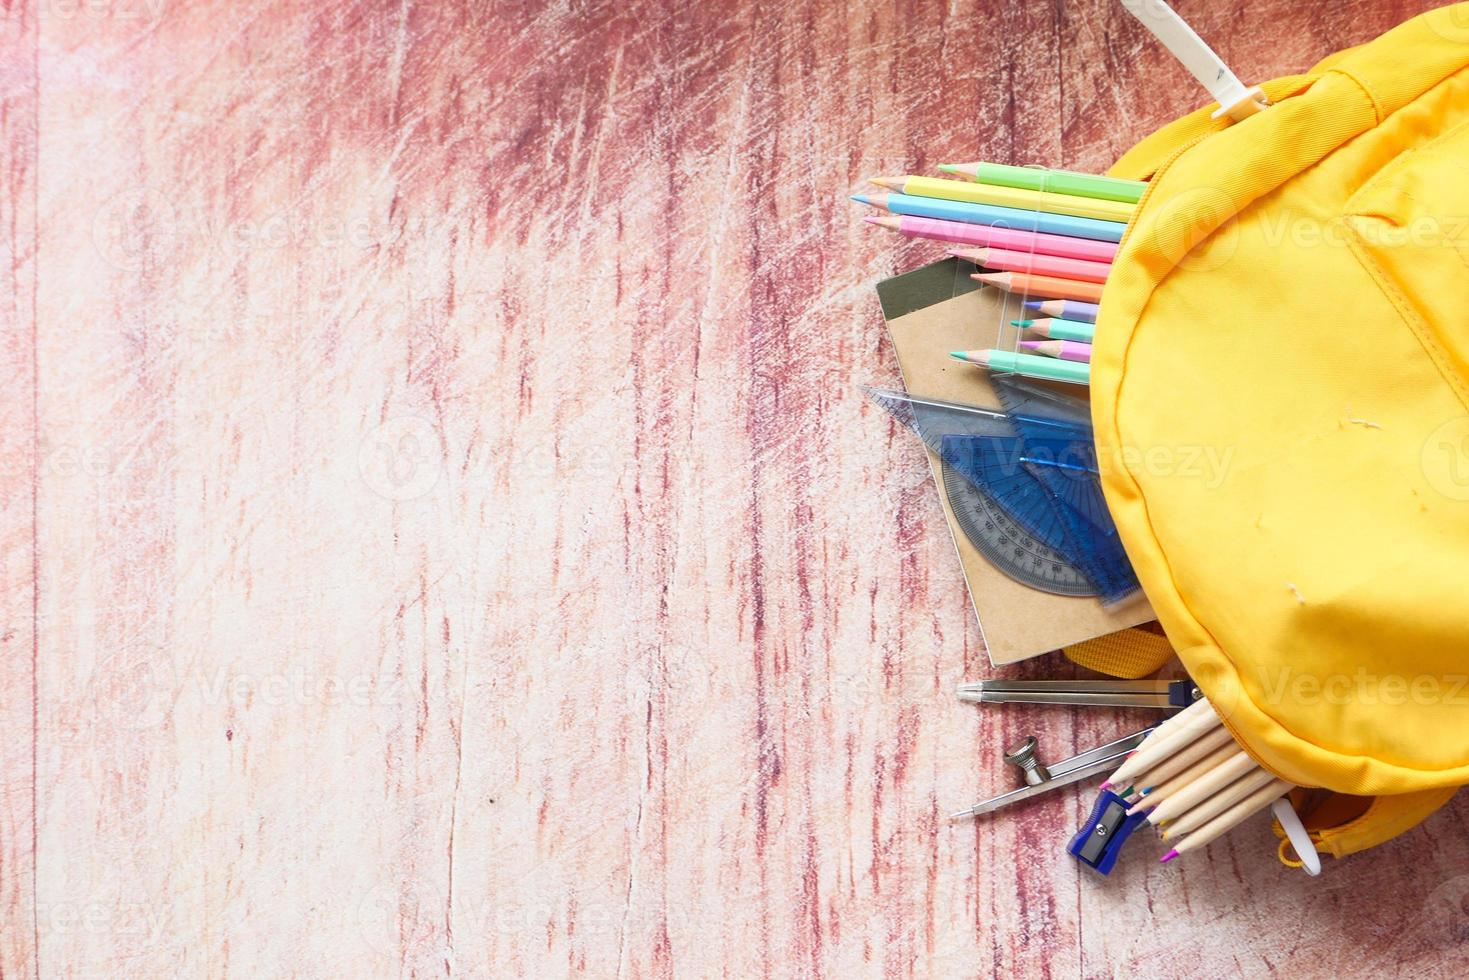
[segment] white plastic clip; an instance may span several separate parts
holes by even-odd
[[[1287,796],[1274,801],[1271,806],[1272,812],[1286,834],[1291,845],[1307,874],[1314,877],[1320,875],[1322,867],[1319,854],[1307,831]]]
[[[1120,0],[1123,6],[1156,37],[1214,98],[1221,107],[1212,114],[1216,119],[1226,115],[1236,123],[1270,104],[1259,87],[1246,87],[1218,56],[1178,14],[1163,0]]]

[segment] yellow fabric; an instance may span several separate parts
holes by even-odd
[[[1138,143],[1120,158],[1108,172],[1110,176],[1139,180],[1149,180],[1167,159],[1180,149],[1209,134],[1223,131],[1231,125],[1227,119],[1215,120],[1211,115],[1218,107],[1216,102],[1200,109],[1169,124]],[[1308,87],[1317,75],[1310,74],[1277,79],[1260,85],[1269,101],[1274,102],[1298,93]]]
[[[1242,745],[1266,767],[1294,783],[1358,795],[1419,794],[1374,802],[1366,825],[1322,838],[1324,850],[1350,849],[1399,825],[1469,779],[1469,347],[1469,39],[1469,4],[1458,4],[1409,21],[1375,41],[1329,59],[1312,73],[1264,85],[1274,105],[1236,125],[1213,122],[1204,109],[1164,129],[1118,161],[1114,175],[1152,178],[1105,288],[1092,367],[1092,405],[1106,496],[1138,575],[1175,649]]]
[[[1318,791],[1297,790],[1292,793],[1292,801],[1318,850],[1338,858],[1375,846],[1410,830],[1444,805],[1456,794],[1458,787],[1448,787],[1414,793],[1379,797],[1368,801],[1351,801],[1353,811],[1349,819],[1341,820],[1339,802],[1345,798],[1331,794],[1322,794],[1322,800],[1311,799]],[[1277,820],[1272,827],[1281,844],[1278,854],[1282,862],[1292,867],[1300,867],[1286,858],[1288,843],[1287,835]]]
[[[1175,655],[1172,646],[1154,623],[1119,631],[1063,648],[1062,653],[1069,659],[1082,667],[1121,678],[1138,679],[1155,673]]]
[[[1319,850],[1339,858],[1380,844],[1410,830],[1444,805],[1457,793],[1459,787],[1444,787],[1420,792],[1376,797],[1366,813],[1353,822],[1335,827],[1310,830]]]

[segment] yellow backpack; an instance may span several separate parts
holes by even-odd
[[[1241,744],[1266,768],[1294,783],[1327,791],[1297,795],[1318,847],[1339,857],[1397,835],[1446,802],[1469,777],[1469,70],[1469,4],[1456,4],[1413,19],[1372,42],[1330,57],[1306,74],[1265,83],[1269,107],[1234,124],[1203,109],[1156,132],[1117,162],[1113,175],[1150,181],[1103,293],[1092,372],[1092,409],[1105,495],[1133,564],[1170,642]],[[1131,676],[1159,667],[1170,650],[1092,653],[1088,664]],[[1185,467],[1191,450],[1207,450],[1225,463],[1219,471]]]

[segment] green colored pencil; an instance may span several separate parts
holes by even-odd
[[[991,349],[974,351],[954,351],[949,355],[956,359],[986,367],[993,371],[1011,373],[1042,379],[1087,384],[1090,378],[1090,364],[1047,357]]]
[[[941,172],[965,176],[978,183],[1130,203],[1138,202],[1147,186],[1145,182],[1068,171],[978,162],[974,163],[939,165]]]
[[[1087,343],[1094,343],[1095,324],[1059,318],[1037,318],[1039,319],[1012,320],[1010,325],[1031,330],[1040,336],[1056,340],[1066,340]]]

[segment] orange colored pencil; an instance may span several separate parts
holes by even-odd
[[[1010,272],[972,274],[971,278],[997,287],[1007,292],[1033,297],[1074,300],[1084,302],[1099,302],[1104,284],[1047,276]]]

